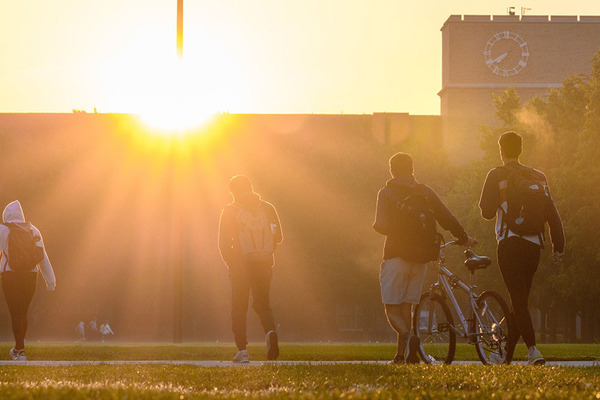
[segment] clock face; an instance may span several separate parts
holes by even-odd
[[[509,31],[504,31],[495,34],[488,40],[484,51],[485,63],[490,70],[495,74],[505,77],[516,75],[526,66],[530,54],[526,42],[519,35]]]

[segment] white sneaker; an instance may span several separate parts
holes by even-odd
[[[27,360],[25,352],[25,350],[20,350],[17,357],[16,361],[25,361]]]
[[[279,354],[278,337],[276,332],[274,331],[269,331],[266,336],[266,340],[267,356],[268,360],[275,360],[278,358]]]
[[[529,354],[528,357],[528,365],[543,365],[547,362],[546,361],[543,357],[540,351],[536,349],[534,352]]]
[[[232,361],[235,363],[249,363],[249,355],[246,349],[239,351],[233,359]]]
[[[27,360],[25,352],[25,350],[16,350],[14,347],[10,349],[9,356],[15,361],[25,361]]]
[[[490,353],[488,359],[489,359],[489,363],[495,365],[499,365],[503,363],[504,361],[504,360],[499,354],[495,353],[491,352],[493,353]]]

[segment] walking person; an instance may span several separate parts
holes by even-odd
[[[97,323],[97,318],[93,318],[88,324],[89,329],[88,336],[91,340],[97,340],[100,336]]]
[[[101,342],[102,342],[104,343],[106,339],[107,341],[108,335],[114,335],[114,333],[109,324],[108,321],[104,321],[100,326],[100,331],[99,329],[101,336]]]
[[[397,153],[389,159],[390,172],[392,177],[378,193],[375,221],[372,227],[379,233],[386,236],[380,273],[381,294],[387,319],[390,325],[397,333],[397,351],[391,363],[419,363],[418,351],[420,344],[418,337],[411,334],[413,304],[419,304],[426,268],[426,263],[438,259],[440,242],[437,230],[437,222],[444,229],[450,231],[462,245],[473,245],[477,242],[467,234],[459,222],[451,213],[431,188],[416,181],[413,174],[413,159],[408,153]]]
[[[86,341],[85,328],[85,323],[82,321],[80,321],[77,326],[78,340],[77,338],[76,342],[84,342]]]
[[[56,282],[54,273],[46,252],[40,232],[36,227],[25,221],[21,205],[18,201],[13,201],[6,206],[3,213],[4,224],[0,224],[0,249],[2,253],[0,265],[2,288],[9,310],[11,317],[15,346],[11,349],[9,354],[12,359],[18,361],[26,361],[25,344],[25,338],[28,324],[27,315],[29,307],[36,290],[38,271],[40,271],[46,283],[47,290],[54,291]]]
[[[250,291],[253,299],[252,306],[259,317],[266,336],[267,356],[268,360],[275,360],[279,355],[278,338],[274,319],[270,304],[270,290],[274,260],[274,251],[283,238],[280,220],[274,206],[260,197],[253,189],[251,181],[245,175],[236,175],[229,181],[229,189],[234,201],[222,210],[219,228],[219,249],[223,260],[229,270],[232,290],[232,328],[238,351],[232,362],[249,362],[249,356],[247,351],[246,320]]]
[[[553,258],[556,263],[561,261],[564,253],[565,239],[561,218],[550,195],[546,176],[542,172],[519,163],[519,159],[522,149],[522,137],[515,132],[511,131],[502,134],[498,142],[503,165],[489,171],[482,189],[479,205],[482,217],[488,221],[496,217],[496,230],[498,265],[510,297],[511,313],[513,317],[515,328],[510,330],[511,334],[507,348],[509,358],[505,361],[509,363],[515,347],[521,335],[529,351],[528,364],[545,364],[545,360],[537,348],[533,326],[528,307],[528,299],[534,275],[537,269],[544,240],[545,223],[548,222],[553,249]]]

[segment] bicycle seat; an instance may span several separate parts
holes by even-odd
[[[491,264],[491,259],[486,256],[479,256],[470,249],[464,250],[464,254],[467,258],[464,263],[467,268],[472,272],[476,270],[485,268]]]

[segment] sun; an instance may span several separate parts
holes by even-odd
[[[191,65],[178,59],[173,59],[164,63],[153,73],[153,78],[148,80],[151,84],[145,97],[137,99],[139,108],[137,113],[146,124],[165,135],[181,134],[200,126],[209,120],[212,116],[221,111],[222,102],[219,98],[223,88],[213,84],[198,70]]]
[[[201,127],[215,115],[222,112],[228,112],[239,104],[241,99],[245,98],[242,67],[224,47],[215,42],[191,49],[182,59],[178,58],[174,51],[170,51],[157,40],[155,48],[140,48],[116,54],[107,69],[105,83],[111,95],[111,107],[119,112],[135,114],[155,132],[165,136],[182,135]]]

